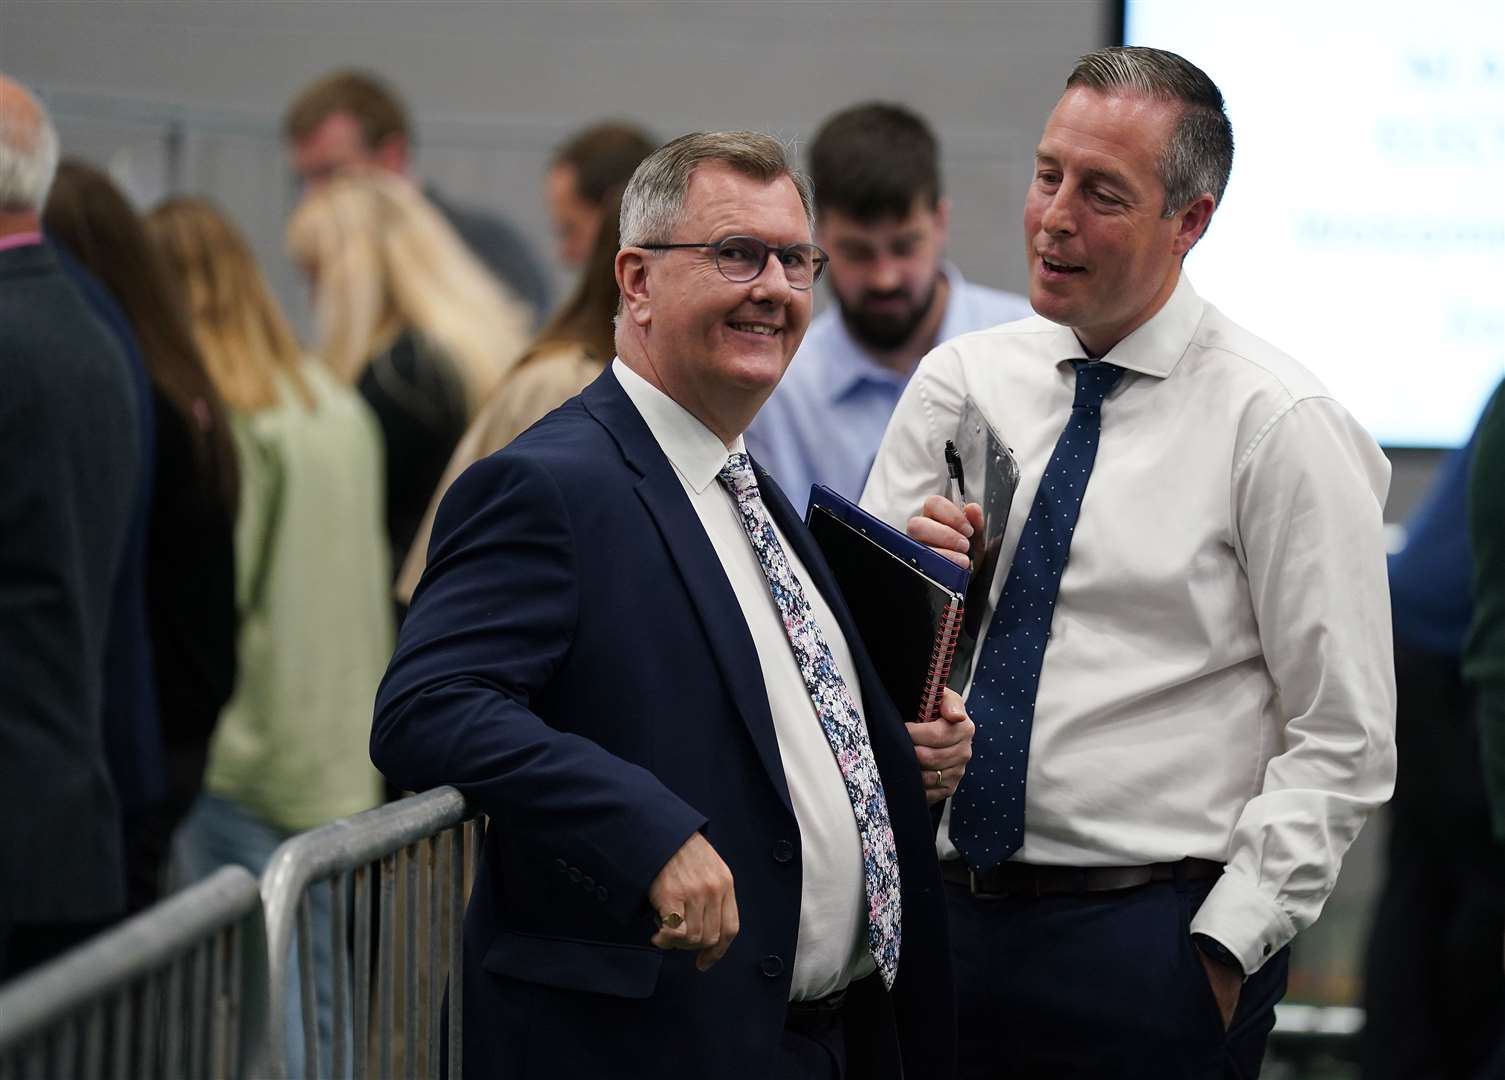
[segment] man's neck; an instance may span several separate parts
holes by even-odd
[[[875,363],[906,377],[912,374],[921,359],[934,348],[949,305],[950,285],[945,272],[938,275],[930,306],[922,320],[904,343],[891,350],[880,350],[859,342],[862,349]]]
[[[10,211],[0,210],[0,238],[20,234],[37,233],[41,231],[40,215],[34,210],[20,211]]]
[[[715,403],[702,400],[688,400],[664,381],[645,350],[622,348],[619,341],[619,356],[625,365],[689,413],[719,439],[729,450],[750,424],[757,411],[756,406],[748,413],[745,408],[717,409]]]

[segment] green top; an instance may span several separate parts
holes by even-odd
[[[1495,392],[1479,427],[1470,476],[1468,516],[1473,562],[1473,621],[1464,649],[1463,666],[1465,678],[1479,689],[1481,698],[1481,734],[1483,743],[1485,776],[1494,809],[1496,835],[1505,841],[1505,382]]]
[[[236,533],[237,588],[240,613],[238,684],[211,741],[205,784],[210,791],[239,802],[269,824],[288,831],[301,830],[378,805],[383,790],[368,750],[374,696],[394,644],[389,565],[383,513],[383,462],[378,424],[358,395],[318,365],[306,364],[302,372],[317,402],[311,411],[287,384],[279,406],[233,417],[240,462],[242,495]]]

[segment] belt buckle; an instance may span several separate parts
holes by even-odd
[[[969,891],[974,898],[985,901],[994,901],[1006,898],[1009,894],[1007,888],[994,891],[979,888],[979,882],[977,873],[969,865],[968,869]]]

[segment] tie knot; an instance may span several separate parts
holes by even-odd
[[[743,451],[730,455],[717,476],[726,485],[733,494],[739,498],[749,493],[757,493],[758,486],[749,455]]]
[[[1111,363],[1101,362],[1075,361],[1076,377],[1075,395],[1073,409],[1083,408],[1094,409],[1101,406],[1106,396],[1116,384],[1123,372],[1122,368]]]

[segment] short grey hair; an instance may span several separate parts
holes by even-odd
[[[1067,79],[1066,88],[1082,87],[1105,92],[1125,92],[1180,104],[1183,108],[1158,162],[1158,174],[1165,190],[1164,217],[1170,217],[1187,207],[1202,193],[1211,194],[1220,205],[1231,171],[1234,147],[1232,130],[1220,89],[1200,68],[1171,51],[1138,46],[1112,46],[1082,56]]]
[[[57,133],[49,117],[38,101],[16,83],[0,75],[0,210],[13,212],[40,211],[44,204],[58,165],[60,151]]]
[[[792,165],[792,149],[769,135],[747,131],[694,133],[676,138],[649,155],[635,170],[624,191],[620,215],[621,244],[625,247],[667,242],[680,219],[692,175],[703,164],[721,164],[751,178],[767,183],[788,176],[799,194],[808,225],[813,223],[814,207],[809,180]]]

